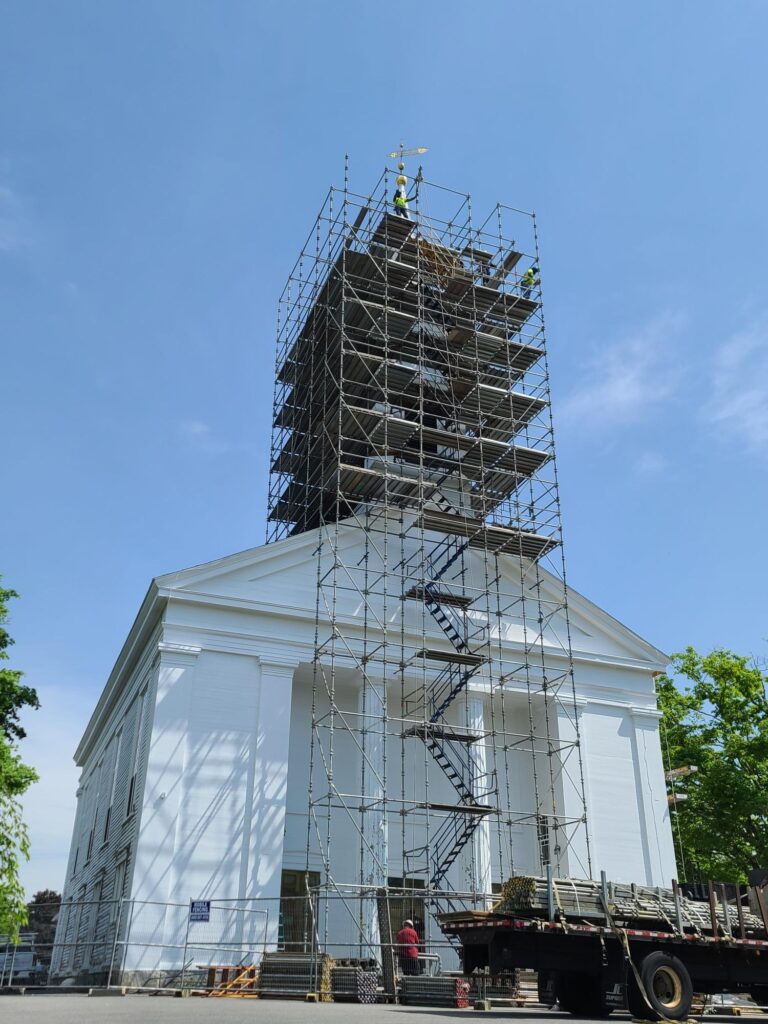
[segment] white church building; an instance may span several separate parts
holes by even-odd
[[[239,929],[236,942],[279,943],[281,897],[301,895],[306,862],[312,661],[315,641],[316,578],[313,554],[318,536],[311,532],[154,579],[75,754],[82,771],[60,926],[57,972],[103,972],[112,954],[112,938],[122,897],[132,916],[125,969],[178,966],[190,900],[234,901],[231,906],[264,909]],[[676,874],[654,692],[654,674],[665,669],[666,656],[579,594],[570,591],[570,618],[593,866],[614,880],[664,886]],[[353,828],[335,839],[337,849],[356,848]],[[583,874],[582,866],[564,860],[558,872]],[[517,871],[536,871],[533,858],[517,862]],[[389,865],[390,876],[403,876],[401,862]],[[487,690],[477,683],[477,698],[489,701]],[[350,773],[357,771],[354,752],[348,752]],[[501,881],[490,863],[491,883]],[[530,780],[515,782],[524,791]]]
[[[262,948],[301,949],[308,941],[339,956],[377,956],[383,940],[379,892],[400,900],[391,915],[423,917],[426,946],[440,938],[433,914],[440,900],[486,907],[509,875],[542,872],[666,886],[676,873],[653,679],[668,663],[665,655],[566,585],[535,219],[498,203],[482,230],[473,225],[469,196],[420,181],[411,212],[392,213],[389,168],[365,197],[332,189],[281,299],[268,514],[269,544],[154,579],[76,751],[81,781],[53,967],[54,976],[100,976],[109,970],[174,973],[189,963],[241,962]],[[427,218],[421,204],[431,188],[430,209],[445,212]]]

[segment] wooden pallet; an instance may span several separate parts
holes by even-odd
[[[206,988],[201,990],[193,990],[191,994],[198,996],[222,998],[258,998],[257,986],[259,975],[259,968],[254,964],[246,965],[210,965],[205,968],[207,971]]]

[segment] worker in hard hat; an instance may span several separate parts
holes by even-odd
[[[524,298],[529,299],[533,288],[539,285],[540,281],[537,276],[538,272],[538,267],[534,264],[526,270],[521,279],[521,291]]]
[[[410,216],[408,210],[408,202],[415,198],[415,196],[407,197],[407,179],[405,175],[401,173],[396,177],[396,189],[393,201],[396,214],[410,220]]]
[[[397,933],[395,939],[400,970],[402,975],[414,975],[419,973],[419,935],[414,926],[414,922],[410,919],[405,919],[402,927]]]

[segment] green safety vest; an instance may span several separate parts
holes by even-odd
[[[407,204],[407,198],[403,195],[399,194],[395,195],[394,204],[399,207],[406,208]]]
[[[535,283],[535,275],[532,269],[528,269],[523,276],[523,281],[524,285],[529,286],[533,286]]]

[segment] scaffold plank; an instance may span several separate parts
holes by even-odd
[[[510,293],[497,294],[497,300],[495,304],[488,312],[491,317],[504,318],[518,324],[525,322],[539,307],[539,303],[528,298]]]
[[[437,510],[426,509],[419,518],[420,523],[424,529],[442,533],[455,534],[467,537],[470,547],[487,548],[494,551],[516,554],[536,559],[556,547],[559,542],[555,539],[512,527],[486,524],[480,520],[453,513],[448,513]]]
[[[399,258],[395,259],[386,255],[378,257],[369,252],[362,252],[350,250],[345,253],[345,274],[353,278],[356,277],[361,281],[386,283],[389,287],[400,288],[406,288],[412,283],[417,272],[417,267]]]
[[[490,361],[497,357],[503,350],[506,344],[506,338],[478,331],[468,325],[455,325],[448,330],[447,339],[450,346],[457,352],[475,355],[484,361]]]
[[[428,722],[415,725],[403,731],[403,737],[433,737],[450,741],[470,744],[481,741],[487,734],[474,732],[443,723],[433,723]]]
[[[399,310],[394,307],[372,301],[355,298],[349,302],[345,315],[344,328],[358,328],[362,330],[374,330],[387,338],[397,340],[403,340],[417,322],[417,315]]]
[[[416,226],[414,222],[401,216],[389,213],[385,213],[379,222],[372,235],[372,242],[400,249],[412,233]]]
[[[442,811],[450,813],[471,814],[485,815],[487,814],[498,813],[498,808],[492,805],[480,804],[452,804],[428,801],[419,804],[419,808],[422,809]]]
[[[511,272],[520,260],[523,254],[515,249],[510,249],[506,254],[496,270],[493,273],[491,280],[495,282],[502,282]]]
[[[403,596],[407,599],[423,601],[427,599],[433,600],[440,604],[463,608],[467,608],[474,603],[474,598],[469,596],[456,594],[446,589],[432,586],[428,585],[414,587],[407,591]]]
[[[453,650],[444,650],[429,648],[425,648],[417,651],[413,657],[445,663],[452,663],[470,666],[479,665],[489,660],[482,655],[473,653],[464,653]]]

